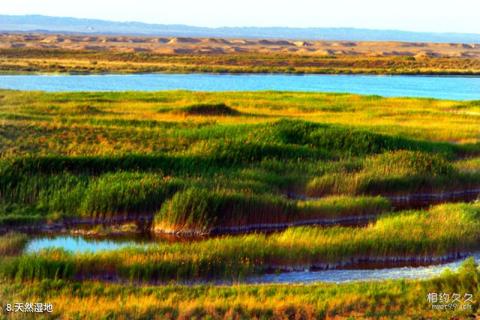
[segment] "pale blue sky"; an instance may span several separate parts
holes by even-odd
[[[165,24],[183,24],[214,27],[223,26],[279,26],[302,27],[349,27],[383,29],[395,29],[419,31],[480,33],[480,0],[402,0],[398,1],[378,0],[240,0],[233,1],[223,0],[127,0],[0,0],[0,14],[38,14],[103,19],[121,21],[138,21]]]

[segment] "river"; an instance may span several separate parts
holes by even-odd
[[[240,75],[218,74],[135,74],[131,75],[0,75],[0,88],[20,90],[36,90],[54,92],[81,91],[150,91],[173,90],[177,89],[199,91],[252,91],[267,90],[290,91],[319,92],[352,93],[390,97],[400,96],[405,97],[419,97],[458,100],[473,100],[480,99],[480,77],[466,76],[387,76],[365,75],[296,75],[274,74],[246,74]]]

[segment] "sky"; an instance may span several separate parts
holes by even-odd
[[[11,14],[15,15],[32,14],[86,18],[93,18],[120,21],[136,21],[163,24],[184,24],[196,26],[218,27],[223,26],[259,26],[308,27],[348,27],[378,29],[391,29],[412,31],[480,33],[480,0],[403,0],[399,1],[375,0],[215,0],[105,0],[0,0],[0,14]]]

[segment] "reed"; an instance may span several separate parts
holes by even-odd
[[[22,252],[27,243],[28,239],[26,235],[22,234],[14,233],[8,233],[0,236],[0,256],[9,256],[16,255]]]
[[[155,217],[155,223],[154,230],[174,230],[175,232],[190,231],[197,233],[208,233],[217,228],[239,227],[251,225],[271,223],[272,224],[293,221],[296,213],[294,203],[279,197],[265,195],[263,196],[224,192],[219,191],[215,192],[211,192],[205,189],[198,189],[192,188],[178,193],[167,203],[163,206],[161,211]]]
[[[303,220],[374,216],[388,209],[381,203],[352,203],[367,195],[388,195],[472,189],[480,187],[480,179],[475,160],[480,152],[477,121],[478,103],[424,99],[388,98],[342,94],[279,92],[126,92],[56,93],[2,91],[0,103],[0,137],[0,222],[2,226],[27,225],[80,217],[104,222],[115,216],[136,218],[140,215],[157,216],[154,227],[168,230],[193,229],[203,233],[222,227],[241,227],[252,224],[288,224]],[[332,195],[360,196],[356,199],[344,197],[330,209],[328,202],[303,202],[291,199]],[[211,116],[213,108],[216,114],[238,112],[237,116]],[[193,112],[193,117],[163,110]]]
[[[334,227],[330,228],[301,227],[293,228],[269,236],[260,234],[221,237],[188,243],[165,243],[144,247],[134,247],[98,253],[80,253],[76,254],[59,251],[46,251],[33,255],[25,255],[11,259],[2,263],[0,272],[3,277],[11,279],[24,279],[63,278],[64,274],[66,279],[96,277],[109,277],[137,281],[166,281],[186,279],[241,279],[247,275],[266,272],[272,268],[278,270],[291,267],[304,269],[316,266],[351,263],[356,259],[441,257],[477,249],[480,236],[480,208],[478,204],[440,205],[427,211],[411,211],[382,216],[376,221],[363,228]]]
[[[307,184],[306,193],[312,196],[318,196],[326,194],[375,194],[429,192],[445,190],[452,190],[464,188],[475,188],[480,182],[478,172],[459,172],[445,157],[441,155],[415,151],[403,151],[403,150],[367,157],[359,169],[352,172],[341,171],[314,178]]]
[[[419,317],[432,319],[461,318],[474,317],[478,307],[476,303],[472,304],[472,309],[459,307],[452,310],[433,310],[426,297],[431,293],[451,292],[458,294],[463,298],[465,294],[472,294],[473,301],[478,301],[479,270],[473,260],[467,260],[458,271],[448,272],[429,280],[404,280],[361,282],[334,284],[323,283],[290,285],[286,284],[265,285],[241,284],[230,286],[198,285],[187,286],[175,284],[160,286],[103,283],[96,281],[72,282],[60,280],[48,280],[25,283],[0,282],[4,298],[8,301],[18,299],[22,301],[35,301],[46,300],[54,305],[54,316],[65,318],[87,318],[96,319],[110,317],[181,319],[204,318],[222,319],[227,318],[285,319],[290,318],[299,319],[364,318],[414,318]]]
[[[358,197],[340,196],[329,196],[317,200],[303,201],[299,201],[297,205],[299,213],[304,217],[309,218],[316,218],[320,217],[325,218],[334,218],[347,217],[360,218],[363,216],[376,216],[391,210],[391,205],[388,200],[379,196],[374,197],[362,196]]]
[[[219,191],[212,192],[205,189],[191,188],[177,193],[163,205],[161,210],[155,216],[153,230],[157,232],[165,232],[207,234],[216,231],[246,228],[257,229],[261,226],[285,225],[313,221],[328,223],[332,219],[350,218],[354,221],[363,217],[376,216],[391,209],[389,201],[380,197],[328,197],[312,201],[293,201],[282,197],[267,195],[257,195]]]
[[[182,182],[178,179],[174,179],[157,174],[153,174],[122,172],[117,172],[103,175],[93,181],[86,189],[79,210],[82,215],[101,217],[105,217],[111,215],[149,214],[159,209],[164,201],[173,195],[174,192],[182,187]]]
[[[452,154],[456,151],[456,147],[452,145],[444,143],[435,143],[380,134],[356,128],[312,123],[301,121],[285,120],[281,120],[273,126],[274,135],[280,139],[285,143],[306,145],[334,152],[338,155],[348,156],[355,155],[366,155],[398,150],[410,150],[441,153]]]

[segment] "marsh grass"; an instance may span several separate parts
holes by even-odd
[[[2,220],[6,224],[29,222],[23,217],[42,215],[54,220],[64,217],[86,216],[104,219],[115,216],[152,215],[158,211],[156,222],[168,229],[178,225],[181,229],[198,228],[209,231],[212,226],[228,226],[272,223],[288,223],[309,217],[290,200],[284,199],[284,195],[292,193],[314,196],[337,195],[375,195],[475,188],[480,184],[480,175],[475,171],[460,171],[459,165],[453,165],[448,154],[425,151],[398,150],[364,156],[348,157],[337,160],[325,149],[311,147],[293,134],[282,133],[271,136],[263,143],[257,142],[258,136],[251,143],[232,140],[207,142],[197,146],[188,153],[172,155],[167,154],[112,156],[92,156],[70,157],[60,156],[8,158],[0,161],[0,200],[4,207],[23,206],[31,211],[22,210],[27,215],[19,215],[17,211],[4,212]],[[192,194],[186,201],[181,192],[174,196],[177,204],[170,202],[160,210],[162,204],[183,188],[206,189],[196,196]],[[278,141],[279,137],[296,142],[296,144],[283,144]],[[316,124],[293,123],[294,129],[297,125],[316,128]],[[181,209],[178,203],[191,203],[190,207]],[[291,122],[287,127],[295,132]],[[321,213],[318,218],[325,218]]]
[[[94,253],[74,253],[57,250],[18,255],[25,244],[25,235],[10,234],[0,237],[0,290],[5,301],[44,301],[54,303],[57,318],[242,318],[289,319],[349,317],[388,318],[400,315],[406,318],[467,317],[467,310],[437,314],[425,303],[427,292],[464,292],[478,295],[479,271],[469,262],[458,272],[427,281],[395,281],[341,285],[249,286],[137,286],[138,282],[217,279],[236,280],[266,271],[353,263],[356,259],[437,257],[480,249],[479,204],[440,205],[425,211],[391,212],[391,204],[384,198],[365,195],[408,193],[476,188],[480,185],[478,101],[468,102],[317,93],[271,92],[113,92],[49,93],[0,90],[0,226],[5,229],[77,217],[105,220],[117,216],[155,215],[154,228],[177,231],[191,229],[206,233],[220,227],[235,227],[261,223],[271,224],[311,219],[376,216],[377,220],[364,227],[295,227],[272,235],[258,234],[219,237],[188,243],[166,243]],[[16,70],[150,71],[284,71],[300,59],[308,65],[287,72],[342,72],[343,59],[325,59],[314,63],[340,63],[337,70],[308,66],[311,58],[299,56],[289,62],[277,55],[263,61],[272,65],[253,69],[247,64],[259,57],[239,55],[236,66],[223,66],[226,62],[219,56],[199,57],[194,67],[188,57],[155,56],[180,65],[162,69],[146,64],[138,54],[114,55],[119,61],[134,59],[138,65],[106,64],[101,53],[91,53],[99,63],[63,60],[52,65],[50,59],[83,53],[49,52],[42,61],[31,61]],[[373,59],[378,65],[368,72],[408,72],[411,60]],[[74,280],[92,278],[131,281],[136,285],[113,285]],[[457,70],[472,62],[455,60],[441,62],[449,70]],[[306,194],[323,197],[317,200],[298,201],[288,198]],[[14,51],[26,59],[39,52]],[[432,61],[425,60],[423,66],[432,72]],[[10,56],[10,66],[18,62],[18,57]],[[206,61],[216,61],[214,66],[201,66]]]
[[[356,217],[361,218],[362,216],[377,215],[387,212],[391,209],[391,205],[388,200],[379,196],[375,197],[371,197],[363,196],[359,197],[339,196],[329,196],[317,200],[303,201],[299,201],[297,204],[297,209],[302,217],[309,218],[316,218],[321,217],[328,218],[351,217]]]
[[[290,319],[373,318],[405,319],[418,317],[432,319],[459,318],[471,318],[477,312],[478,304],[474,303],[471,310],[460,308],[438,311],[432,310],[426,298],[429,293],[452,292],[461,295],[472,294],[474,302],[480,299],[478,290],[480,275],[476,264],[469,258],[457,272],[447,272],[430,280],[404,280],[361,282],[338,284],[321,283],[290,285],[277,284],[269,285],[240,284],[232,286],[222,286],[202,285],[186,286],[171,284],[163,286],[143,286],[124,284],[113,284],[94,281],[74,282],[59,280],[47,280],[24,283],[1,283],[5,300],[19,299],[25,301],[49,300],[55,307],[55,314],[64,318],[99,318],[114,317],[180,319],[207,318],[218,319],[273,319],[277,320]]]
[[[0,111],[0,221],[3,226],[39,223],[77,217],[96,218],[101,221],[117,216],[157,215],[156,223],[165,227],[196,228],[206,231],[219,226],[290,222],[305,219],[313,219],[339,215],[365,216],[370,209],[374,215],[385,210],[383,204],[354,202],[366,195],[383,195],[478,188],[480,179],[475,160],[480,152],[478,141],[477,103],[426,99],[388,98],[342,94],[282,92],[106,92],[60,93],[22,92],[1,90]],[[287,198],[303,198],[307,196],[359,195],[356,199],[344,197],[329,210],[326,202],[302,204]],[[186,116],[172,111],[189,111],[196,116]],[[241,116],[216,116],[237,113]]]
[[[444,155],[413,151],[396,151],[367,157],[359,169],[352,172],[341,171],[314,178],[307,184],[306,193],[312,196],[318,196],[328,194],[375,194],[429,192],[441,190],[454,190],[460,188],[471,188],[477,186],[480,182],[480,175],[476,172],[459,172]]]
[[[455,146],[443,143],[434,143],[403,138],[402,137],[385,135],[350,127],[335,126],[301,121],[285,120],[280,120],[272,126],[274,136],[277,137],[284,143],[306,145],[313,147],[318,148],[346,156],[352,156],[366,155],[398,150],[411,150],[443,153],[451,155],[455,152],[456,148]]]
[[[87,187],[79,209],[82,215],[101,217],[104,218],[109,215],[117,216],[122,214],[126,215],[133,214],[150,213],[159,209],[164,201],[173,195],[176,190],[182,188],[182,183],[179,179],[174,179],[156,174],[134,173],[117,173],[111,174],[106,174],[101,176]]]
[[[406,319],[418,317],[432,319],[459,318],[472,318],[478,310],[478,304],[474,303],[471,310],[460,308],[437,311],[433,310],[426,299],[429,293],[454,292],[463,297],[467,294],[472,294],[474,302],[479,300],[478,286],[480,277],[477,265],[469,258],[458,271],[445,273],[432,279],[420,281],[404,280],[361,282],[338,284],[319,283],[291,285],[287,284],[261,285],[240,284],[232,286],[221,286],[203,285],[185,286],[173,284],[162,286],[143,286],[123,284],[110,284],[96,281],[72,282],[60,280],[47,280],[24,283],[1,283],[5,299],[27,301],[47,300],[55,305],[55,315],[67,318],[75,317],[97,319],[109,317],[180,319],[206,318],[221,319],[229,318],[238,319],[270,319],[281,320],[286,319],[373,318],[394,318]]]
[[[0,236],[0,256],[3,257],[17,255],[21,253],[26,245],[28,240],[27,236],[23,234],[13,233],[7,233]]]
[[[155,216],[153,229],[158,232],[196,233],[201,234],[223,229],[249,227],[255,229],[255,226],[282,225],[304,221],[315,221],[327,223],[331,219],[349,218],[353,220],[368,216],[376,216],[389,211],[391,207],[389,201],[380,197],[329,197],[312,201],[294,201],[281,197],[269,195],[249,195],[221,190],[212,192],[205,189],[192,188],[179,192],[164,204],[162,208]]]
[[[14,179],[3,181],[3,215],[0,215],[0,220],[6,225],[14,223],[29,223],[31,219],[38,218],[43,215],[44,219],[55,219],[81,216],[102,219],[123,215],[128,216],[143,214],[151,214],[160,208],[163,202],[177,191],[183,187],[184,182],[180,179],[174,178],[157,173],[121,172],[107,173],[99,176],[79,175],[74,175],[67,173],[48,175],[35,175],[26,180]]]
[[[232,116],[241,115],[238,111],[228,106],[224,103],[220,103],[216,104],[196,104],[181,108],[182,109],[174,110],[178,113],[194,116]]]
[[[178,193],[167,203],[163,207],[155,216],[155,224],[154,229],[162,230],[162,229],[179,231],[186,230],[195,230],[200,233],[211,231],[214,227],[239,227],[247,225],[267,223],[278,223],[295,220],[295,204],[280,197],[270,196],[247,195],[239,193],[234,193],[222,191],[212,192],[205,189],[200,189],[192,188]]]
[[[6,300],[19,299],[23,301],[35,301],[45,299],[55,305],[55,315],[67,318],[99,318],[114,317],[180,319],[207,318],[220,319],[228,318],[241,319],[319,319],[340,317],[345,318],[411,318],[420,317],[432,319],[459,318],[473,317],[478,307],[475,303],[472,310],[457,309],[445,311],[436,311],[425,301],[429,292],[455,292],[463,297],[465,293],[472,294],[474,301],[478,301],[479,272],[475,263],[468,259],[457,272],[448,272],[438,277],[423,281],[412,281],[399,280],[389,281],[359,282],[344,284],[329,284],[325,283],[290,285],[255,285],[241,284],[233,286],[221,286],[203,285],[185,286],[172,284],[163,286],[143,286],[85,281],[81,282],[71,282],[60,280],[47,280],[24,283],[1,283]]]
[[[0,267],[0,274],[6,278],[24,280],[62,278],[64,274],[67,279],[78,277],[110,276],[137,281],[219,278],[240,279],[247,275],[288,266],[307,268],[320,264],[346,263],[355,258],[421,257],[442,256],[477,249],[480,236],[480,207],[476,204],[439,205],[427,211],[409,211],[384,216],[364,228],[335,227],[331,228],[298,227],[268,236],[260,234],[214,238],[190,243],[165,243],[144,247],[135,247],[97,253],[71,253],[55,250],[45,251],[32,255],[24,255],[4,261]]]

